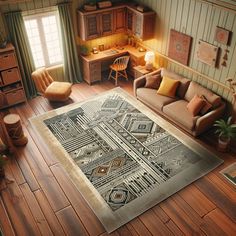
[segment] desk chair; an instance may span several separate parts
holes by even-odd
[[[111,66],[110,64],[110,70],[111,68],[110,73],[108,79],[109,80],[111,78],[115,79],[115,84],[117,87],[118,77],[125,77],[128,82],[127,72],[126,74],[126,69],[128,64],[129,58],[129,56],[123,56],[121,57],[120,57],[116,59],[115,60]],[[115,71],[115,76],[116,77],[112,76],[112,72]]]
[[[61,102],[62,101],[66,101],[69,97],[71,93],[71,90],[72,84],[68,82],[58,82],[53,80],[53,79],[45,68],[41,68],[39,69],[38,69],[32,73],[32,78],[38,91],[38,93],[46,98],[50,101],[57,101]]]

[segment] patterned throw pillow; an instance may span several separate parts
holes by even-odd
[[[179,84],[179,81],[177,80],[172,79],[168,77],[166,77],[164,76],[161,82],[159,89],[157,91],[158,94],[174,98],[175,97],[177,88]]]

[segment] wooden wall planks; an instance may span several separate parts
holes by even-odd
[[[142,42],[154,50],[168,56],[168,49],[170,29],[174,29],[193,37],[189,66],[195,70],[223,84],[227,84],[225,78],[230,77],[236,78],[236,68],[233,63],[236,59],[236,51],[235,47],[236,43],[236,38],[235,34],[236,30],[236,12],[226,10],[198,0],[161,0],[157,1],[151,0],[137,0],[139,3],[147,5],[157,12],[156,29],[156,40],[147,41]],[[196,60],[195,56],[197,45],[199,39],[203,40],[220,47],[222,51],[221,57],[223,56],[225,48],[229,50],[227,65],[226,67],[219,66],[219,68],[211,67]],[[195,80],[200,83],[218,93],[230,101],[231,98],[228,91],[200,77],[195,75],[187,70],[182,68],[174,63],[169,62],[168,67],[173,70]],[[231,44],[228,46],[220,44],[214,40],[216,26],[219,26],[233,32],[232,37]]]

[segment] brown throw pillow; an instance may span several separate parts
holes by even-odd
[[[146,83],[144,87],[147,88],[158,89],[160,85],[161,81],[161,79],[162,79],[160,74],[156,75],[147,75],[146,78]]]
[[[200,114],[203,115],[207,113],[212,107],[212,104],[209,102],[208,101],[203,94],[201,97],[205,102],[205,104],[200,111]]]
[[[197,116],[205,104],[205,102],[202,98],[197,95],[195,95],[188,104],[187,107],[187,108],[189,111],[193,116]]]

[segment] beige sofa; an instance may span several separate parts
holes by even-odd
[[[212,127],[213,123],[223,115],[225,108],[225,104],[220,97],[209,90],[203,87],[197,83],[192,81],[172,72],[162,68],[145,76],[140,77],[134,81],[134,93],[136,98],[157,112],[164,116],[175,124],[194,136],[198,136],[199,135],[211,127]],[[176,97],[174,98],[169,97],[157,94],[157,89],[147,88],[144,87],[146,82],[146,77],[152,75],[158,75],[158,73],[161,77],[166,76],[173,79],[179,80],[180,82],[176,92]],[[202,95],[212,104],[212,108],[206,114],[202,115],[193,116],[187,108],[187,105],[192,98],[193,98],[195,94]]]

